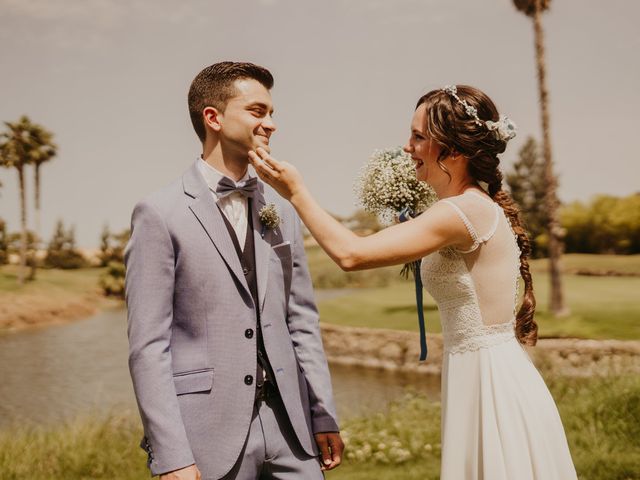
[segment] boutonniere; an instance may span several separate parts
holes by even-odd
[[[274,203],[269,203],[261,208],[259,211],[259,217],[262,224],[262,229],[261,236],[264,237],[265,231],[266,228],[270,229],[274,229],[279,226],[281,220],[278,214],[276,207]]]

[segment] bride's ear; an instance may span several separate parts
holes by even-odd
[[[469,160],[464,155],[457,151],[453,150],[450,153],[449,157],[452,161],[457,162],[461,162],[465,163]]]

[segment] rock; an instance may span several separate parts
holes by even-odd
[[[321,328],[326,355],[329,361],[338,364],[412,373],[419,373],[439,375],[441,373],[443,348],[441,335],[429,334],[427,338],[428,348],[428,357],[426,362],[419,362],[419,335],[413,332],[340,326],[322,323]],[[640,341],[569,339],[540,339],[536,347],[526,347],[527,351],[538,368],[552,368],[554,372],[562,375],[581,376],[632,373],[640,373]]]

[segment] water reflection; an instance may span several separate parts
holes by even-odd
[[[98,411],[136,410],[127,364],[126,322],[124,309],[105,311],[85,321],[0,336],[0,427],[18,421],[38,424],[57,422],[82,414]],[[335,395],[339,414],[342,418],[382,409],[388,402],[401,396],[408,387],[437,399],[440,379],[421,376],[415,377],[333,365],[331,369]]]

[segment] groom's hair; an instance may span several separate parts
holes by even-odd
[[[190,116],[193,126],[200,140],[204,143],[206,136],[206,130],[202,114],[204,108],[210,106],[222,112],[225,110],[228,100],[236,95],[236,90],[234,86],[235,81],[241,79],[253,79],[261,83],[268,91],[273,87],[274,81],[272,74],[266,68],[250,63],[225,61],[208,66],[196,76],[191,84],[188,95],[188,104]]]

